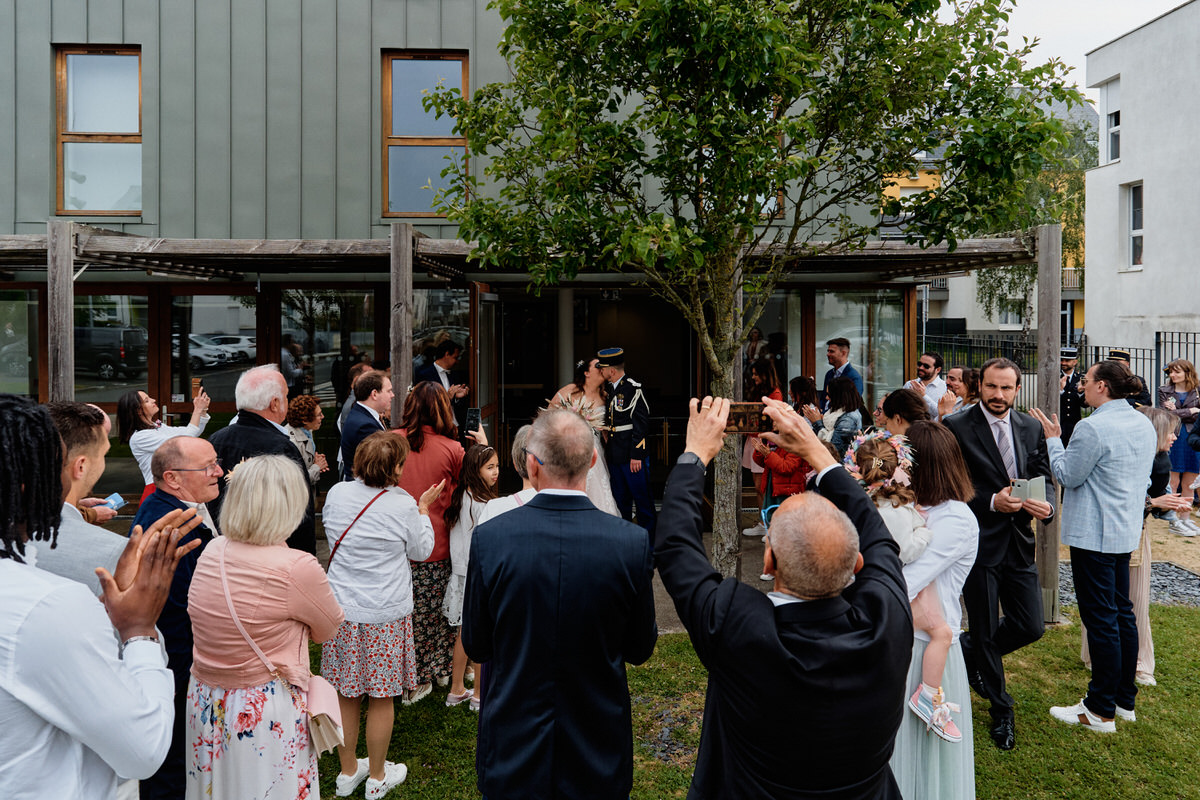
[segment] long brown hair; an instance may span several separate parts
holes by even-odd
[[[483,467],[491,458],[497,456],[496,450],[490,446],[475,444],[465,453],[458,483],[453,492],[450,504],[443,515],[447,528],[452,528],[457,522],[461,514],[465,496],[468,491],[473,499],[480,502],[485,502],[496,498],[498,494],[496,486],[486,484],[480,474]]]
[[[912,486],[918,503],[924,506],[935,506],[951,500],[967,502],[974,497],[975,491],[959,445],[953,433],[941,423],[927,420],[920,420],[912,423],[906,435],[916,452],[916,465],[912,479]]]
[[[422,381],[415,385],[406,398],[400,426],[404,431],[412,452],[419,452],[423,449],[425,435],[424,426],[430,427],[434,433],[454,440],[458,439],[458,429],[450,404],[448,393],[440,383],[429,381]]]

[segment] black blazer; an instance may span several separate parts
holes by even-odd
[[[456,419],[456,423],[460,430],[459,440],[465,447],[469,447],[463,427],[465,423],[467,409],[469,400],[467,396],[450,399],[451,407]],[[434,362],[430,362],[416,371],[413,378],[414,384],[424,381],[429,381],[442,386],[441,379]],[[461,371],[451,371],[450,376],[451,385],[464,384],[468,383],[466,374]]]
[[[1010,545],[1015,546],[1023,562],[1032,565],[1035,556],[1033,518],[1025,512],[1006,513],[991,511],[991,496],[1011,483],[981,404],[942,421],[956,436],[971,475],[976,494],[969,504],[979,523],[981,537],[975,565],[988,567],[1001,563]],[[1046,442],[1041,425],[1029,415],[1012,409],[1010,413],[1010,424],[1014,439],[1016,464],[1019,478],[1046,477],[1047,499],[1054,508],[1055,498]]]
[[[356,450],[359,444],[369,435],[384,430],[383,425],[367,410],[357,401],[351,408],[344,423],[342,428],[340,445],[343,463],[343,480],[353,480],[353,463]]]
[[[487,691],[480,716],[476,762],[479,791],[491,798],[628,798],[632,782],[632,732],[625,663],[641,664],[651,656],[656,639],[650,543],[644,529],[596,509],[585,496],[538,493],[528,503],[477,527],[472,537],[461,630],[464,648],[473,661],[487,662]]]
[[[288,435],[276,428],[272,423],[256,413],[243,410],[238,413],[237,422],[213,433],[209,440],[216,451],[225,471],[229,472],[245,459],[263,455],[283,455],[294,461],[303,474],[309,493],[305,516],[286,542],[290,547],[315,554],[315,539],[313,491],[303,457]],[[220,528],[219,514],[228,486],[223,477],[219,483],[220,493],[217,499],[206,504]]]
[[[677,465],[670,474],[657,531],[655,559],[661,577],[709,675],[702,733],[689,798],[900,798],[899,791],[888,763],[905,709],[906,677],[914,641],[911,614],[897,547],[873,504],[844,469],[832,469],[819,480],[821,493],[846,513],[859,532],[864,564],[854,583],[837,597],[775,607],[766,595],[731,578],[723,580],[707,559],[701,538],[704,471],[697,465]]]

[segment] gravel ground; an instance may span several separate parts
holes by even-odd
[[[1200,607],[1200,576],[1174,564],[1165,562],[1154,562],[1152,566],[1150,600],[1152,604],[1180,606]],[[1070,562],[1062,562],[1059,566],[1059,580],[1060,600],[1062,604],[1076,604],[1071,567]]]

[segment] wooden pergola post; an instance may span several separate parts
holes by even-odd
[[[1062,224],[1040,225],[1036,230],[1036,250],[1038,262],[1038,309],[1037,342],[1038,346],[1037,405],[1046,415],[1057,414],[1059,409],[1061,288],[1062,268]],[[1039,522],[1036,546],[1036,558],[1043,603],[1044,622],[1052,624],[1062,622],[1060,611],[1058,585],[1060,532],[1059,525],[1061,513],[1057,513],[1048,523]],[[1057,509],[1061,512],[1061,501]]]
[[[73,288],[74,266],[74,231],[72,221],[50,219],[47,224],[47,303],[49,368],[48,373],[48,398],[51,402],[74,400],[74,297]]]
[[[391,418],[393,427],[398,427],[401,419],[403,406],[413,378],[412,361],[413,283],[413,254],[414,242],[412,225],[408,223],[393,223],[390,227],[390,358],[394,396],[392,403]]]

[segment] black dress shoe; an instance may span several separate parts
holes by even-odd
[[[964,634],[960,639],[960,648],[962,653],[968,681],[970,688],[983,698],[987,698],[984,688],[983,676],[977,665],[969,638]]]
[[[995,721],[989,732],[991,738],[999,750],[1012,750],[1015,746],[1015,724],[1013,720],[1009,719]]]

